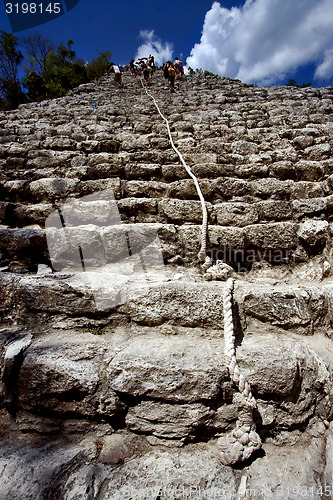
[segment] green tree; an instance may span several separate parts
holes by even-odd
[[[18,68],[23,59],[23,56],[17,48],[17,38],[13,34],[2,31],[0,33],[0,104],[2,109],[15,109],[20,103],[25,102],[26,99],[21,87],[18,77]]]
[[[89,80],[90,81],[98,78],[104,75],[107,71],[109,69],[111,56],[111,52],[105,51],[107,52],[101,52],[99,56],[91,61],[87,66],[87,76]]]
[[[51,44],[46,44],[45,40],[37,39],[34,44],[34,52],[30,49],[30,65],[27,70],[24,80],[24,85],[28,93],[29,100],[35,100],[39,101],[48,98],[54,98],[66,95],[69,90],[79,85],[88,81],[86,68],[84,62],[76,59],[76,52],[72,49],[73,41],[69,39],[66,46],[62,44],[58,46],[56,51],[51,48]]]
[[[303,83],[302,85],[297,84],[296,80],[292,79],[290,79],[287,84],[287,86],[292,86],[298,88],[304,88],[309,87],[313,84],[311,82],[307,83]]]
[[[51,52],[55,50],[55,44],[51,41],[45,38],[39,33],[35,33],[35,34],[27,36],[23,41],[23,46],[25,50],[25,61],[24,70],[26,74],[33,72],[42,77],[44,77],[47,69],[47,65],[48,57]]]

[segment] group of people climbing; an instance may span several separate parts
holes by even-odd
[[[156,68],[155,63],[154,56],[150,54],[148,58],[141,58],[135,63],[133,58],[130,62],[129,65],[131,72],[132,76],[143,76],[146,85],[148,85],[150,79],[154,73]]]
[[[150,83],[151,79],[156,69],[154,56],[150,54],[147,58],[140,58],[136,63],[133,58],[129,64],[130,71],[133,77],[142,76],[147,87]],[[173,92],[176,78],[181,80],[184,74],[184,70],[182,62],[177,56],[172,64],[172,61],[167,61],[163,66],[163,70],[164,78],[168,80],[168,86],[171,92],[172,90]],[[117,86],[122,87],[122,77],[120,69],[116,64],[110,62],[110,67],[107,74],[114,73],[114,85]]]
[[[179,57],[176,57],[173,64],[171,61],[166,62],[163,66],[163,68],[164,78],[168,80],[168,85],[170,90],[174,90],[175,79],[182,79],[184,72],[182,61],[177,58]]]

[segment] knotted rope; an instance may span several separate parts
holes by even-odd
[[[220,438],[217,443],[222,453],[222,462],[226,465],[231,465],[239,461],[243,461],[249,458],[253,452],[261,447],[261,440],[256,431],[255,424],[253,420],[253,411],[257,406],[256,401],[252,394],[250,385],[240,371],[238,363],[236,359],[232,306],[232,300],[234,284],[234,280],[230,277],[227,281],[223,296],[224,324],[224,353],[228,364],[228,368],[231,379],[239,389],[239,393],[234,395],[233,402],[238,406],[238,420],[234,429],[228,434]]]
[[[200,186],[196,177],[193,173],[191,169],[186,163],[182,155],[176,147],[173,141],[169,124],[168,120],[164,116],[161,112],[159,107],[155,99],[148,91],[144,84],[141,78],[141,83],[147,95],[152,99],[157,110],[162,119],[165,121],[171,145],[174,150],[180,159],[187,172],[193,180],[198,194],[200,199],[202,210],[202,218],[201,241],[201,245],[200,250],[198,254],[198,258],[200,262],[205,262],[206,245],[208,222],[208,216],[206,204]]]
[[[224,325],[224,353],[227,360],[229,373],[232,380],[238,388],[239,392],[234,395],[233,402],[238,406],[238,419],[235,428],[228,434],[220,438],[217,443],[221,451],[221,458],[224,465],[231,465],[239,461],[243,461],[249,458],[253,452],[260,448],[262,444],[260,437],[257,433],[253,417],[253,412],[257,405],[255,399],[252,394],[250,385],[241,373],[236,359],[235,342],[232,307],[232,300],[234,284],[234,280],[229,277],[232,273],[233,269],[222,261],[217,261],[215,265],[212,265],[212,260],[209,256],[205,257],[207,236],[208,218],[206,204],[197,179],[174,144],[172,137],[168,120],[163,116],[155,99],[147,90],[141,78],[141,83],[146,93],[153,101],[159,114],[166,124],[170,141],[172,147],[179,157],[186,170],[194,182],[201,202],[203,218],[202,222],[201,241],[201,247],[198,256],[200,262],[204,262],[201,267],[204,273],[204,278],[208,280],[227,279],[223,297]]]

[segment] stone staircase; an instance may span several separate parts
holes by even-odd
[[[235,270],[234,315],[238,361],[259,404],[255,419],[264,446],[252,459],[232,469],[222,466],[216,440],[235,426],[237,410],[223,349],[223,281],[207,281],[197,261],[202,221],[201,207],[195,187],[169,143],[166,127],[138,80],[125,73],[123,89],[115,88],[108,77],[79,87],[64,98],[27,105],[0,115],[0,280],[2,376],[0,395],[3,443],[0,473],[5,498],[123,499],[132,498],[187,498],[191,490],[193,498],[278,498],[295,488],[303,486],[307,498],[324,498],[319,491],[333,484],[332,456],[332,306],[333,106],[333,88],[256,87],[222,77],[186,77],[171,94],[159,69],[149,89],[169,121],[174,142],[199,181],[208,209],[207,255],[224,261]],[[33,458],[36,465],[27,473],[26,463]],[[23,479],[28,474],[28,493]],[[48,479],[41,471],[50,470]]]

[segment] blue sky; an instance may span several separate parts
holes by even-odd
[[[258,85],[285,84],[292,78],[300,84],[310,82],[315,86],[333,85],[333,0],[253,0],[241,1],[223,0],[216,2],[209,0],[148,0],[141,2],[134,0],[115,1],[109,0],[80,0],[72,10],[51,21],[37,27],[16,32],[16,36],[23,37],[36,31],[58,43],[64,43],[70,38],[74,40],[74,48],[78,56],[90,61],[101,51],[109,50],[112,54],[112,60],[119,64],[126,64],[133,58],[153,53],[158,62],[177,56],[193,68],[200,67],[219,74]],[[0,16],[0,29],[11,32],[11,27],[4,9],[0,3],[3,10]]]

